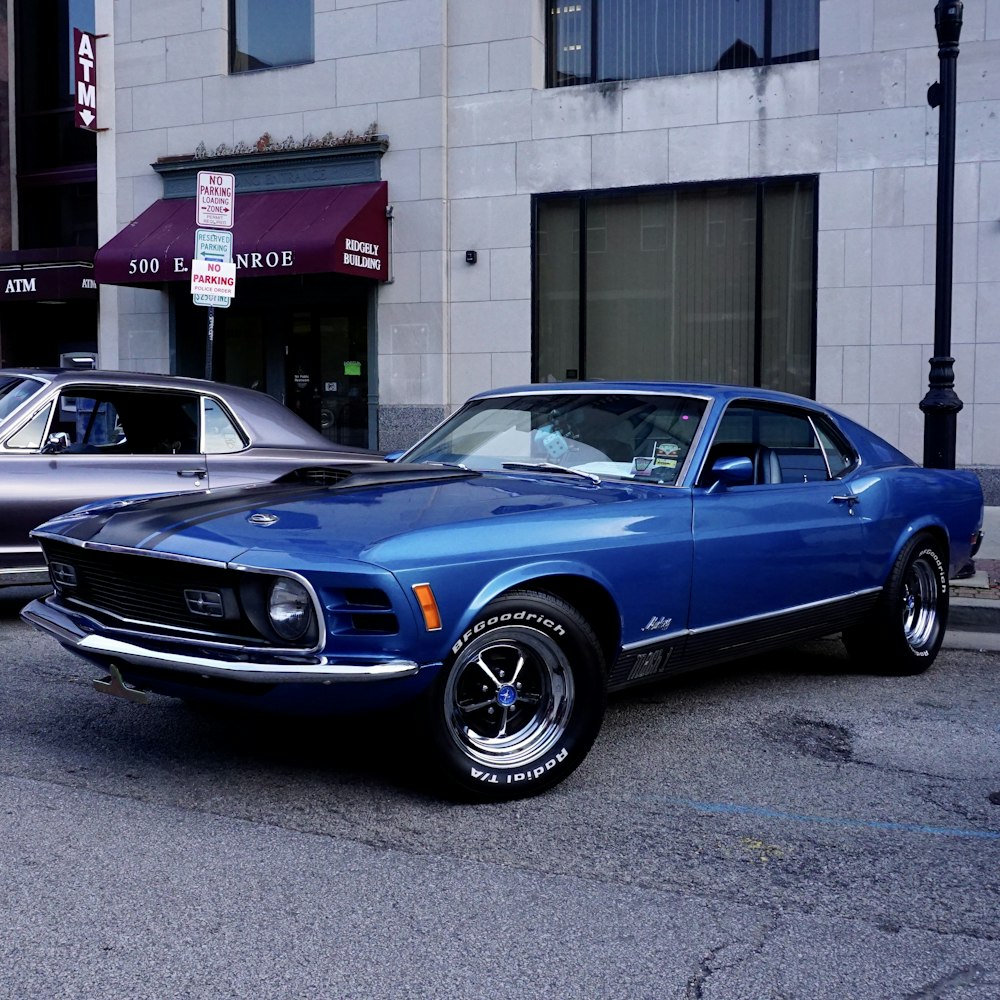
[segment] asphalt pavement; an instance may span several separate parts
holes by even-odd
[[[1000,507],[986,507],[984,522],[984,539],[975,561],[976,572],[972,577],[952,582],[949,629],[944,642],[945,648],[1000,652]]]

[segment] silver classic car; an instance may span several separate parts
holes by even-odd
[[[47,369],[0,369],[0,586],[47,583],[49,578],[41,552],[29,535],[30,529],[54,516],[91,501],[127,495],[199,491],[252,482],[268,482],[302,466],[372,460],[373,453],[333,444],[275,399],[255,390],[174,376],[93,370]]]

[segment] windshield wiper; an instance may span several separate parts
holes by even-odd
[[[588,480],[594,484],[599,484],[603,482],[597,474],[567,467],[553,463],[545,462],[522,462],[514,461],[501,463],[504,469],[531,471],[537,471],[566,474],[583,478]]]

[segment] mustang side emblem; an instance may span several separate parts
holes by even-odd
[[[274,524],[279,520],[278,516],[270,513],[260,512],[254,512],[248,516],[247,520],[251,523],[264,526],[268,526]]]
[[[669,628],[672,621],[672,617],[659,616],[655,616],[640,630],[644,632],[651,631],[663,631]]]

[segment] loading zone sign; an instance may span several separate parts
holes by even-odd
[[[234,221],[235,178],[233,174],[214,171],[199,171],[197,175],[196,226],[220,229],[232,229]]]

